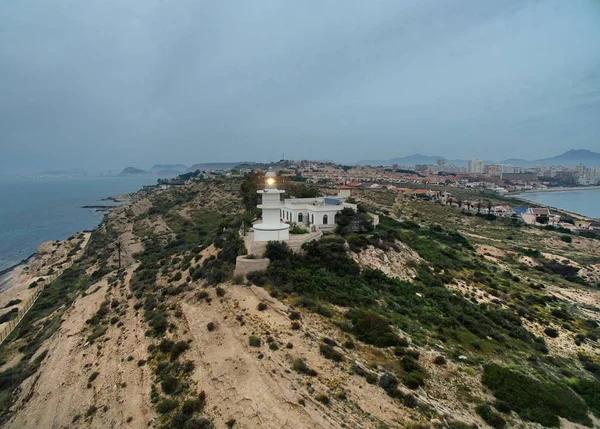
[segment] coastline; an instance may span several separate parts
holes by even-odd
[[[583,187],[561,187],[549,188],[541,190],[536,189],[534,190],[526,190],[520,191],[516,193],[507,194],[507,196],[517,196],[522,194],[535,193],[539,193],[562,192],[576,191],[595,190],[600,190],[600,186],[585,186],[587,187],[581,186]]]
[[[600,218],[589,216],[584,215],[549,205],[545,205],[535,201],[526,198],[519,195],[521,194],[516,194],[514,195],[508,195],[509,198],[523,202],[531,205],[537,207],[545,207],[555,212],[569,216],[578,220],[582,220],[586,221],[593,220],[600,220]],[[600,189],[600,187],[597,188]]]

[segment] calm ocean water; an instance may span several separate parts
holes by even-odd
[[[544,205],[561,209],[589,217],[600,218],[600,189],[582,189],[582,190],[547,192],[543,192],[525,193],[518,196],[520,197]]]
[[[89,205],[116,204],[109,201],[99,201],[103,198],[136,191],[143,186],[156,183],[156,179],[152,177],[70,178],[42,178],[0,177],[0,271],[17,263],[34,253],[38,245],[45,241],[64,239],[78,231],[95,228],[102,219],[103,214],[90,209],[84,209],[80,206]]]

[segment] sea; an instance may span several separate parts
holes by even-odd
[[[156,178],[152,177],[22,177],[0,176],[0,272],[19,263],[33,254],[41,242],[66,239],[77,231],[94,229],[105,215],[92,209],[83,209],[84,205],[116,205],[111,201],[101,201],[108,197],[138,191],[142,186],[156,184]]]
[[[582,215],[587,217],[600,218],[600,189],[576,189],[572,190],[564,191],[535,192],[525,193],[517,195],[518,197],[532,201],[545,206],[558,208],[573,213]]]

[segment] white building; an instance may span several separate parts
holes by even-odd
[[[324,231],[331,231],[335,229],[336,225],[335,216],[345,208],[350,208],[356,211],[357,205],[343,202],[342,197],[337,197],[299,198],[295,198],[285,199],[281,208],[281,216],[284,221],[297,224],[303,226],[314,227]]]
[[[257,221],[254,225],[254,242],[281,241],[289,241],[289,229],[292,224],[306,227],[310,230],[333,231],[336,226],[336,215],[345,208],[350,208],[356,211],[358,205],[343,202],[346,192],[334,197],[300,198],[291,198],[281,201],[281,196],[285,191],[277,189],[275,173],[270,168],[265,177],[265,189],[256,191],[262,198],[262,204],[256,206],[262,210],[262,221]]]
[[[276,175],[270,168],[265,177],[265,188],[256,192],[262,196],[262,204],[256,206],[262,210],[262,222],[254,223],[254,240],[259,242],[276,241],[287,241],[289,238],[289,224],[282,221],[280,216],[281,210],[281,196],[285,191],[277,189],[276,180]]]
[[[468,160],[467,165],[468,173],[475,174],[483,174],[484,170],[483,161],[478,159]]]

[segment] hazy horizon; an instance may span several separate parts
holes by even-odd
[[[144,169],[156,164],[279,160],[283,154],[286,159],[329,159],[339,162],[393,158],[418,154],[456,159],[538,159],[556,156],[572,148],[600,152],[600,11],[599,0],[504,0],[440,2],[431,0],[379,1],[350,6],[345,2],[299,2],[219,3],[167,2],[144,0],[74,3],[61,0],[50,3],[34,1],[0,5],[0,174],[79,168],[92,172],[131,166]]]

